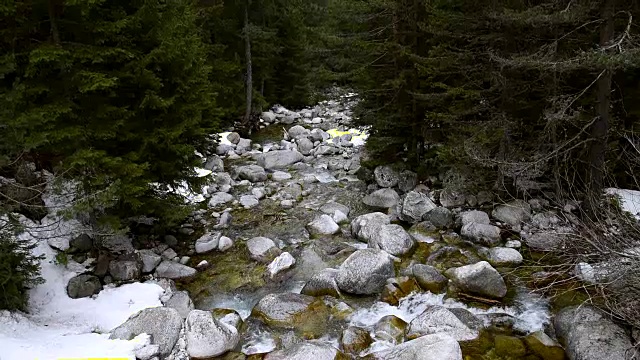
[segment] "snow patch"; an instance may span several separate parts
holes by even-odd
[[[621,202],[621,208],[626,211],[632,214],[636,219],[640,220],[640,191],[625,189],[611,188],[607,188],[605,191],[606,194],[611,195],[615,195],[619,197]]]

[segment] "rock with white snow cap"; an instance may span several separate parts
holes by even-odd
[[[139,335],[145,333],[152,336],[153,344],[159,345],[159,352],[162,357],[169,355],[178,340],[183,323],[183,319],[175,309],[163,307],[146,308],[131,316],[127,321],[111,331],[109,339],[115,339],[130,340]]]
[[[501,299],[506,295],[507,291],[506,285],[500,273],[496,270],[486,261],[482,261],[475,264],[454,268],[448,269],[445,273],[460,290],[466,293],[474,294],[494,299]]]
[[[339,226],[329,215],[323,214],[310,223],[306,226],[308,230],[311,235],[330,235],[339,232],[340,228]]]
[[[195,245],[195,249],[196,253],[201,254],[209,252],[217,248],[218,247],[221,234],[220,232],[210,232],[206,233],[196,240]]]
[[[191,359],[207,359],[221,355],[235,348],[239,341],[240,337],[236,328],[219,321],[215,319],[210,311],[196,310],[192,310],[187,317],[185,324],[185,332],[187,344],[187,351]]]
[[[384,251],[376,249],[362,249],[355,252],[351,255],[340,265],[336,278],[336,282],[339,288],[343,291],[354,294],[375,294],[381,291],[385,285],[387,279],[395,276],[395,272],[392,258]]]

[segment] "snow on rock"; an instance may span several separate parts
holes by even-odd
[[[608,188],[605,190],[605,194],[618,196],[620,200],[620,205],[623,210],[628,212],[632,214],[636,219],[640,220],[640,191],[624,189],[612,188]]]
[[[142,310],[132,316],[125,322],[111,331],[110,339],[120,339],[127,340],[144,333],[152,335],[153,343],[159,345],[159,351],[162,356],[167,356],[172,350],[178,340],[182,326],[182,317],[176,309],[167,307],[156,307]]]

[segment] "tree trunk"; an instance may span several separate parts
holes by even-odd
[[[604,185],[605,167],[605,159],[609,126],[610,112],[610,97],[612,86],[612,71],[608,68],[604,68],[597,82],[597,117],[591,128],[591,145],[589,149],[589,165],[587,189],[587,210],[593,215],[597,209],[599,200],[601,196]],[[604,20],[600,30],[600,45],[603,49],[613,41],[614,37],[614,6],[615,0],[604,0],[601,11],[602,20]]]
[[[244,17],[244,25],[245,47],[246,71],[246,107],[244,120],[246,125],[250,126],[251,117],[252,109],[252,96],[253,90],[252,67],[251,46],[251,42],[249,32],[249,8],[252,0],[246,0],[246,3]]]
[[[56,46],[60,46],[60,38],[58,26],[57,21],[57,10],[56,12],[57,7],[56,0],[48,0],[48,13],[50,21],[50,29],[51,37],[53,42]]]

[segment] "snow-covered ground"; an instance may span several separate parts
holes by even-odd
[[[640,191],[625,189],[609,188],[605,190],[606,194],[611,195],[617,195],[621,201],[621,205],[622,209],[630,213],[638,219],[640,220]]]
[[[108,332],[125,321],[132,315],[144,308],[162,306],[160,298],[164,291],[160,286],[153,284],[134,283],[116,287],[107,287],[94,298],[70,299],[66,292],[66,286],[69,279],[85,270],[84,266],[70,260],[67,266],[56,264],[55,259],[56,252],[48,245],[49,241],[53,243],[68,243],[69,238],[77,234],[78,223],[71,221],[66,221],[51,213],[39,225],[23,218],[22,222],[28,230],[20,236],[23,239],[37,242],[37,247],[32,251],[37,255],[44,255],[41,265],[41,277],[46,281],[31,290],[27,313],[0,311],[0,360],[21,360],[34,359],[43,360],[67,358],[112,358],[135,359],[134,351],[150,342],[147,335],[141,335],[130,341],[118,340],[109,340]],[[50,208],[56,204],[50,197],[45,200]]]

